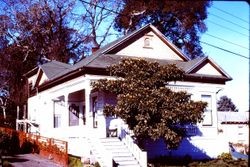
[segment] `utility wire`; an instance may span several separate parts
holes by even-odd
[[[95,3],[89,2],[84,0],[80,0],[80,1],[89,5],[92,5],[97,7],[101,9],[103,9],[110,12],[117,14],[121,14],[120,13],[111,9],[107,8],[103,6],[98,5]],[[125,16],[125,15],[124,14],[124,16]]]
[[[224,18],[214,14],[210,12],[209,15],[211,15],[225,21],[232,24],[237,26],[241,28],[249,31],[250,30],[244,27],[229,20],[225,19]]]
[[[208,42],[200,41],[202,43],[215,48],[221,50],[235,55],[246,59],[250,59],[250,58],[241,54],[237,53],[234,52],[220,47],[216,46],[212,44],[206,43]],[[100,6],[96,4],[88,2],[84,0],[79,0],[82,2],[87,4],[97,6],[95,7],[101,8],[110,12],[112,12],[116,14],[120,14],[120,13],[111,9],[109,9],[105,7]],[[228,28],[218,24],[211,21],[209,21],[217,25],[232,31],[245,36],[250,37],[246,35]],[[217,36],[216,38],[218,38]]]
[[[243,58],[250,59],[250,58],[244,55],[237,53],[234,52],[220,47],[216,46],[212,44],[210,44],[206,42],[200,40],[200,42],[207,45],[218,49],[224,51],[235,55]]]
[[[208,33],[204,33],[204,35],[206,35],[220,40],[226,42],[240,47],[244,49],[248,50],[250,49],[246,47],[235,43],[229,41],[219,37],[212,35]]]
[[[214,8],[222,12],[227,14],[240,20],[244,22],[249,24],[249,21],[247,21],[243,19],[228,12],[214,6],[211,6]]]
[[[209,20],[206,20],[209,22],[223,28],[231,31],[239,34],[246,37],[250,37],[249,36],[243,33],[239,32],[227,27],[214,22]]]

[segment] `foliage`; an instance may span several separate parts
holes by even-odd
[[[172,157],[164,156],[155,158],[151,160],[149,160],[149,164],[153,167],[160,167],[179,166],[198,167],[215,167],[213,166],[230,167],[239,166],[243,167],[247,166],[248,162],[249,161],[243,160],[233,160],[230,154],[228,153],[223,153],[215,159],[193,160],[188,156],[182,157]]]
[[[3,160],[2,165],[4,167],[14,167],[10,164],[11,163],[6,160]]]
[[[223,153],[216,158],[221,159],[225,159],[232,160],[233,159],[231,154],[229,153]]]
[[[97,162],[95,162],[94,167],[101,167],[99,163]]]
[[[232,111],[237,112],[238,110],[235,105],[232,101],[230,97],[229,99],[227,96],[221,96],[218,102],[217,103],[217,110],[220,111]]]
[[[149,159],[148,164],[148,166],[153,167],[163,167],[182,166],[186,166],[190,163],[193,162],[192,157],[188,155],[181,157],[166,156],[162,156],[156,157],[152,159]]]
[[[19,151],[19,141],[16,133],[12,133],[11,135],[7,133],[0,131],[0,154],[5,155],[18,153]]]
[[[123,59],[119,64],[109,67],[110,75],[116,77],[116,80],[108,80],[106,79],[97,81],[93,84],[93,88],[96,89],[113,93],[117,95],[117,105],[115,106],[108,105],[104,108],[104,112],[108,115],[116,115],[124,120],[128,124],[130,129],[133,131],[139,142],[146,138],[151,138],[155,140],[163,137],[167,146],[171,148],[177,148],[185,133],[174,125],[195,124],[202,120],[202,114],[206,104],[202,102],[195,102],[190,99],[190,95],[185,92],[174,92],[165,86],[171,81],[182,80],[184,73],[183,71],[179,69],[173,64],[161,66],[156,62],[151,62],[141,59]]]
[[[89,53],[93,45],[97,45],[99,46],[104,43],[111,34],[110,32],[113,24],[111,12],[104,10],[103,6],[110,7],[114,10],[118,10],[121,3],[115,3],[115,1],[96,0],[86,4],[79,0],[24,0],[20,1],[12,0],[7,1],[2,1],[0,7],[0,89],[9,92],[11,101],[18,105],[22,105],[26,103],[27,93],[26,79],[23,75],[35,67],[39,64],[43,64],[50,60],[57,60],[63,62],[69,62],[74,63],[84,58],[85,55]],[[98,4],[101,8],[97,8]]]
[[[69,155],[69,161],[68,166],[71,167],[82,167],[83,166],[81,160],[82,159],[71,155]]]
[[[213,166],[228,167],[233,167],[237,166],[246,167],[248,166],[248,162],[247,160],[243,160],[239,159],[240,160],[227,159],[228,158],[224,159],[216,159],[205,162],[194,162],[189,164],[188,166],[193,167],[209,167]]]
[[[30,1],[29,0],[17,1],[11,0],[1,4],[1,8],[4,13],[0,13],[0,34],[5,39],[1,44],[0,54],[1,84],[6,87],[10,95],[10,99],[18,105],[24,104],[27,97],[26,93],[27,91],[25,85],[26,81],[23,75],[38,64],[44,63],[48,59],[55,59],[66,62],[71,58],[74,58],[76,49],[76,45],[80,44],[79,39],[73,29],[68,26],[67,20],[70,9],[73,4],[65,0],[60,2],[58,2],[51,0],[38,1],[34,0]]]
[[[206,32],[206,26],[204,21],[207,17],[207,9],[210,5],[210,1],[193,1],[191,4],[190,1],[178,1],[170,0],[172,1],[152,0],[123,0],[124,6],[120,13],[116,18],[116,22],[115,26],[119,31],[123,31],[127,32],[132,31],[146,24],[150,23],[154,25],[179,48],[187,55],[192,58],[203,56],[202,48],[201,48],[199,39],[200,33]]]
[[[8,145],[10,138],[10,136],[6,135],[8,134],[2,133],[0,130],[0,150],[1,154],[5,154],[8,150]]]
[[[80,49],[76,46],[78,46],[83,42],[80,37],[76,30],[72,29],[69,24],[70,15],[75,1],[61,0],[63,1],[46,0],[42,1],[36,0],[31,0],[16,1],[10,0],[2,7],[5,13],[1,15],[2,20],[1,23],[1,33],[5,38],[8,42],[8,46],[13,48],[12,53],[17,49],[18,53],[23,53],[23,56],[19,55],[24,62],[28,60],[33,59],[40,61],[42,64],[42,58],[45,57],[51,59],[56,59],[65,62],[71,57],[75,57],[75,49]]]

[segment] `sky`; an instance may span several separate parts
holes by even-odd
[[[223,90],[218,93],[218,100],[221,96],[225,95],[232,99],[232,101],[236,106],[240,112],[249,111],[249,53],[250,55],[249,46],[249,20],[250,16],[249,12],[249,6],[247,2],[243,1],[213,1],[212,6],[208,10],[208,17],[206,20],[206,24],[208,29],[205,33],[201,35],[201,41],[208,43],[208,44],[202,43],[203,52],[213,59],[218,65],[230,75],[234,80],[227,82]],[[236,53],[241,55],[236,55],[216,48],[208,45],[211,44],[226,50]]]

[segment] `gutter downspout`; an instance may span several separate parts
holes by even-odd
[[[223,90],[223,88],[221,88],[215,93],[216,95],[216,109],[217,123],[217,136],[219,133],[218,129],[219,131],[218,120],[218,116],[217,103],[218,99],[217,96],[219,92]]]

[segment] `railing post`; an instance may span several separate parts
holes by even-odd
[[[122,136],[122,141],[126,144],[131,152],[135,157],[138,161],[139,163],[142,167],[146,167],[147,165],[147,152],[141,150],[138,146],[138,145],[135,144],[134,141],[130,135],[129,132],[128,128],[125,128],[123,125],[122,130],[122,132],[124,133],[121,133],[126,135],[123,137]]]

